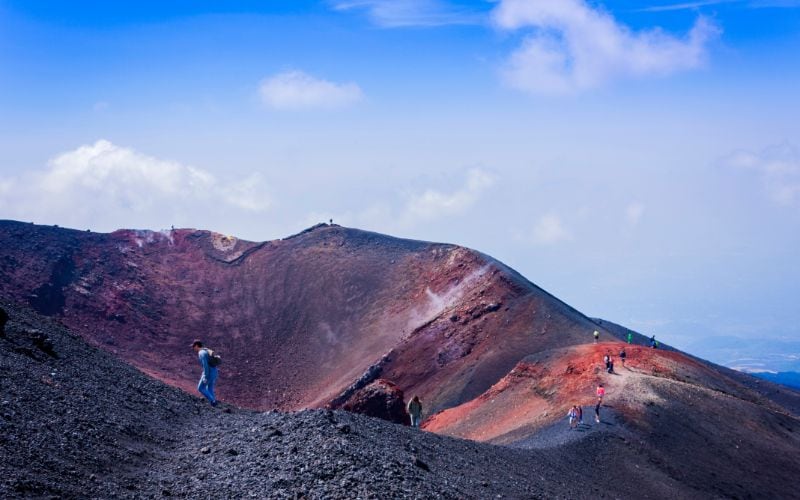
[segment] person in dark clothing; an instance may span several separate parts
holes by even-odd
[[[419,427],[422,413],[422,405],[420,399],[415,395],[409,402],[407,405],[407,412],[410,416],[411,426],[417,428]]]
[[[613,374],[614,372],[614,365],[613,358],[609,358],[608,367],[607,369],[609,374]]]
[[[625,367],[626,356],[627,356],[624,346],[619,353],[619,357],[621,360],[623,368],[624,367]]]
[[[9,317],[6,311],[2,308],[0,308],[0,337],[5,337],[5,326],[9,318]]]
[[[600,410],[602,398],[598,398],[595,408],[595,419],[596,423],[600,423]]]
[[[654,349],[658,347],[658,344],[656,340],[655,339],[655,335],[653,335],[650,340],[650,344],[651,348],[655,348]]]

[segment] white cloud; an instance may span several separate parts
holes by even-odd
[[[271,205],[259,177],[252,176],[240,182],[224,183],[206,171],[176,162],[158,159],[99,139],[93,145],[85,145],[57,156],[50,161],[45,169],[5,181],[2,187],[5,194],[0,200],[0,208],[18,219],[42,222],[59,221],[59,224],[108,230],[140,223],[145,227],[165,227],[176,215],[215,211],[221,208],[231,208],[255,213],[264,211]]]
[[[337,83],[313,77],[301,71],[294,70],[275,75],[264,80],[261,84],[259,90],[263,102],[271,108],[283,110],[331,109],[349,106],[363,99],[364,95],[360,87],[354,83]]]
[[[378,199],[365,200],[350,209],[327,212],[318,210],[308,213],[304,218],[300,219],[299,224],[308,226],[334,218],[334,223],[392,234],[405,233],[423,228],[428,224],[450,217],[457,217],[464,214],[478,203],[483,195],[495,184],[495,177],[483,169],[475,168],[465,172],[464,178],[458,178],[454,189],[448,190],[429,189],[409,192],[401,189],[397,192],[397,196],[384,196]]]
[[[463,185],[456,190],[449,192],[445,192],[429,189],[420,194],[412,196],[405,207],[404,220],[434,219],[443,216],[453,215],[462,213],[476,202],[482,193],[493,185],[494,177],[482,169],[472,169],[467,173],[467,177]]]
[[[546,214],[540,217],[533,228],[532,239],[535,244],[544,245],[552,245],[570,239],[571,235],[565,228],[561,219],[557,214]]]
[[[787,143],[770,147],[759,153],[755,153],[747,151],[738,151],[725,158],[723,163],[731,167],[751,172],[758,175],[762,187],[770,198],[776,203],[783,206],[792,206],[800,204],[800,156],[795,148]]]
[[[371,21],[378,26],[385,28],[410,27],[429,27],[458,24],[474,24],[482,21],[482,15],[471,9],[456,6],[449,2],[438,0],[341,0],[332,2],[335,10],[344,11],[358,9],[366,11]]]
[[[503,71],[506,82],[513,87],[532,93],[571,93],[593,88],[620,78],[665,75],[702,66],[706,58],[706,45],[720,33],[719,27],[705,17],[699,17],[687,35],[681,38],[670,35],[658,28],[636,32],[616,20],[612,15],[598,8],[593,8],[583,0],[502,0],[493,13],[495,25],[506,30],[531,29],[519,48],[512,54]]]
[[[702,0],[698,1],[666,4],[646,7],[637,10],[641,12],[664,12],[680,10],[696,10],[702,7],[721,4],[736,3],[741,3],[743,0]]]
[[[627,206],[626,211],[626,219],[630,227],[634,227],[638,226],[644,214],[645,210],[645,205],[640,202],[632,202]]]

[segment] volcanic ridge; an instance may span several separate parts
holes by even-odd
[[[792,481],[800,471],[800,393],[709,363],[666,346],[651,350],[644,337],[610,322],[588,318],[489,256],[458,246],[399,239],[325,223],[283,240],[255,243],[206,231],[183,229],[159,232],[126,230],[102,234],[0,220],[0,300],[11,316],[6,337],[0,340],[5,391],[1,400],[3,496],[132,497],[212,495],[286,498],[403,497],[436,498],[577,498],[590,496],[635,498],[796,497]],[[199,366],[187,345],[199,337],[224,356],[218,392],[225,410],[213,410],[194,396]],[[414,393],[424,402],[424,432],[385,421],[404,422],[403,403]],[[585,423],[570,431],[564,416],[572,404],[583,406]],[[601,359],[625,349],[628,355],[624,366],[617,360],[614,373],[606,373]],[[606,389],[599,422],[593,422],[594,388],[602,383]],[[601,332],[598,344],[590,338],[593,330]],[[633,345],[622,342],[631,332]]]

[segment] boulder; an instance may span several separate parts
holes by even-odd
[[[379,418],[392,422],[406,425],[410,424],[409,418],[405,410],[404,393],[393,383],[384,379],[378,379],[352,394],[341,407],[343,410]]]

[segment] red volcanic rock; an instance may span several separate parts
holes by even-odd
[[[404,393],[395,384],[383,379],[378,379],[353,394],[345,403],[341,405],[341,409],[374,417],[409,426],[409,418],[405,410]]]
[[[359,389],[377,378],[390,379],[406,392],[418,394],[431,412],[463,403],[483,393],[527,355],[542,350],[584,343],[597,325],[491,257],[459,246],[406,240],[338,226],[320,225],[283,240],[256,243],[204,231],[185,229],[158,232],[123,230],[106,235],[0,220],[0,295],[32,305],[38,312],[54,316],[94,345],[112,352],[152,376],[194,393],[199,366],[187,345],[197,337],[225,356],[217,392],[222,400],[255,409],[321,407],[334,400],[346,399],[356,380]]]
[[[776,403],[706,363],[676,351],[656,350],[640,346],[631,346],[618,342],[605,342],[542,352],[523,359],[505,376],[485,392],[472,400],[433,415],[424,424],[426,430],[458,437],[501,444],[509,444],[531,435],[563,419],[570,407],[577,404],[589,410],[596,402],[596,386],[601,383],[607,388],[604,403],[630,423],[644,423],[647,419],[642,412],[653,402],[658,386],[677,384],[681,387],[692,386],[701,390],[732,396],[740,400],[755,404],[767,411],[785,411]],[[615,374],[607,373],[603,364],[603,356],[608,352],[615,358]],[[617,354],[622,347],[626,347],[627,359],[625,367],[619,362]]]

